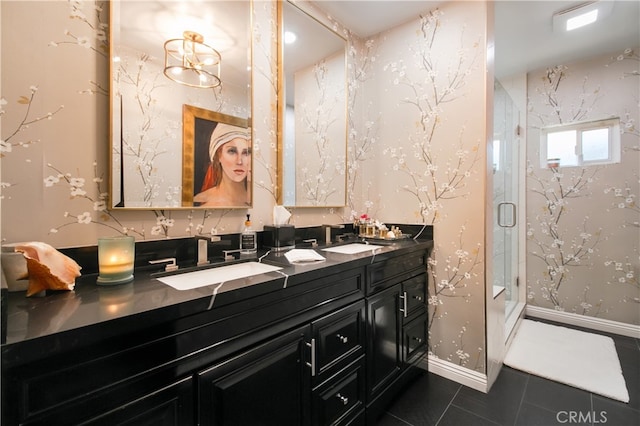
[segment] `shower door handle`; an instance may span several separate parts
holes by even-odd
[[[516,224],[516,213],[517,211],[516,204],[512,202],[504,202],[498,204],[497,209],[497,222],[498,226],[505,228],[513,228]],[[503,223],[503,215],[502,213],[505,206],[511,207],[511,221],[507,223]]]

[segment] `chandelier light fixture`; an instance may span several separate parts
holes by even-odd
[[[164,74],[170,79],[178,83],[192,87],[199,88],[214,88],[221,85],[220,72],[221,56],[219,52],[213,48],[203,43],[204,39],[201,34],[191,31],[184,31],[182,39],[170,39],[164,43],[165,59]]]

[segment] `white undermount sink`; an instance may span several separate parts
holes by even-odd
[[[189,290],[206,286],[219,284],[220,283],[262,274],[275,271],[282,269],[281,267],[255,262],[245,262],[224,266],[216,267],[157,278],[160,281],[178,290]]]
[[[373,252],[378,249],[382,248],[384,246],[372,244],[354,243],[349,244],[332,247],[321,249],[324,251],[336,253],[347,254],[356,254],[366,252]]]

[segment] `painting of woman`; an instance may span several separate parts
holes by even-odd
[[[218,122],[211,135],[209,143],[209,162],[206,173],[200,187],[200,191],[193,197],[194,205],[202,207],[238,207],[251,205],[251,138],[249,129]]]

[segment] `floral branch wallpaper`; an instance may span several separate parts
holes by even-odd
[[[345,205],[344,185],[345,181],[345,132],[346,126],[344,110],[345,101],[344,80],[344,60],[343,55],[337,54],[328,57],[306,69],[300,70],[295,74],[295,139],[296,153],[295,160],[300,166],[296,167],[295,186],[295,204],[299,206]]]
[[[429,263],[429,313],[430,353],[447,361],[481,372],[485,371],[484,312],[484,184],[486,140],[484,135],[486,115],[476,111],[484,102],[486,8],[484,4],[449,2],[438,9],[425,12],[415,20],[365,42],[362,49],[371,55],[358,70],[363,107],[365,114],[351,152],[352,160],[361,160],[349,168],[357,172],[362,186],[359,204],[381,219],[434,225],[435,247]]]
[[[170,100],[170,95],[161,96],[157,93],[163,91],[171,92],[169,83],[163,76],[157,58],[152,58],[147,54],[134,52],[132,56],[127,56],[122,51],[114,77],[115,86],[119,87],[116,103],[120,102],[120,109],[114,108],[114,114],[120,115],[123,128],[121,146],[114,146],[113,158],[114,169],[122,171],[113,175],[115,189],[120,188],[120,180],[124,179],[127,183],[124,194],[114,193],[112,203],[116,204],[121,200],[125,206],[138,207],[152,207],[158,205],[156,200],[160,199],[160,206],[168,206],[179,207],[181,203],[181,166],[166,160],[180,158],[181,153],[180,144],[182,128],[181,123],[182,117],[162,117],[163,106]],[[122,99],[130,98],[125,107]],[[121,154],[124,160],[120,162]]]
[[[640,102],[640,57],[637,46],[585,61],[554,66],[529,75],[527,198],[527,304],[631,324],[640,325],[640,287],[638,277],[640,270],[640,211],[637,198],[640,191],[640,134],[637,127]],[[539,128],[574,121],[602,119],[619,116],[621,125],[621,161],[615,164],[581,167],[542,168],[540,164]]]

